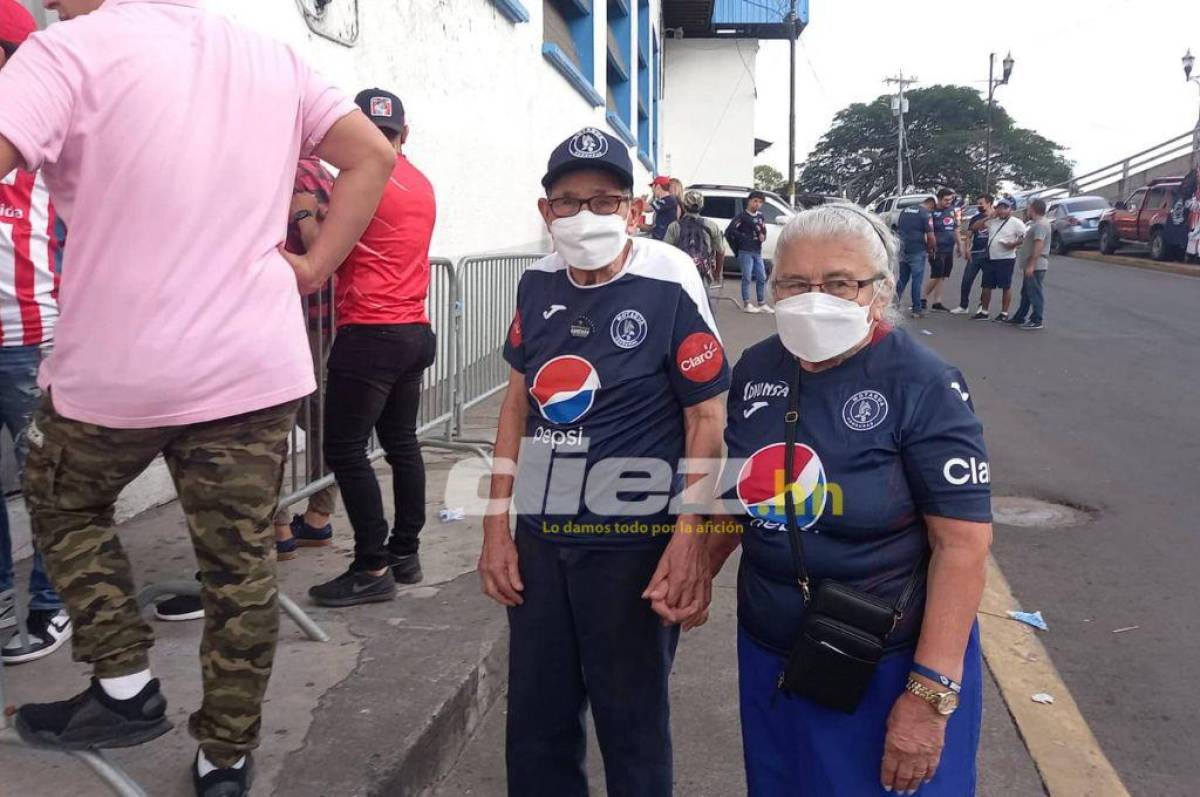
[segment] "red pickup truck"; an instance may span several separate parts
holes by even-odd
[[[1125,200],[1117,203],[1099,218],[1099,248],[1103,254],[1113,254],[1120,246],[1130,245],[1149,246],[1151,258],[1160,261],[1178,257],[1181,253],[1167,243],[1164,233],[1173,192],[1182,182],[1182,177],[1170,177],[1153,180],[1149,185],[1136,190]]]

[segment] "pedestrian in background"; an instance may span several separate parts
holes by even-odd
[[[910,313],[913,318],[923,318],[922,301],[922,283],[927,261],[931,261],[936,251],[936,240],[932,218],[932,212],[936,203],[931,196],[919,204],[910,206],[900,211],[897,223],[897,229],[901,244],[901,254],[899,274],[895,295],[900,303],[906,287],[911,282],[911,308]]]
[[[663,174],[654,178],[650,186],[653,196],[650,207],[654,214],[653,223],[640,225],[643,232],[649,232],[652,238],[660,241],[664,239],[669,226],[680,218],[681,210],[679,202],[671,192],[671,179]]]
[[[765,201],[765,193],[755,190],[749,193],[744,210],[729,223],[725,235],[731,242],[741,274],[741,295],[744,311],[750,313],[774,313],[766,301],[766,286],[767,276],[762,251],[766,236],[765,219],[761,209]],[[750,284],[754,282],[757,304],[752,303],[750,296]]]
[[[979,197],[977,207],[978,213],[970,222],[966,237],[969,241],[969,253],[960,284],[960,300],[957,307],[951,310],[952,314],[969,314],[969,302],[972,289],[977,276],[984,270],[988,257],[988,230],[987,223],[993,214],[993,197],[989,194],[984,194]]]
[[[683,217],[668,228],[664,242],[682,250],[690,256],[706,285],[721,281],[724,264],[724,241],[722,233],[716,223],[701,216],[705,197],[697,190],[686,191],[682,199]]]
[[[994,204],[995,215],[987,221],[988,237],[988,260],[983,271],[982,290],[979,310],[972,316],[972,320],[988,320],[992,293],[996,288],[1002,291],[1001,311],[993,320],[1002,322],[1007,320],[1011,299],[1011,286],[1018,248],[1025,232],[1025,225],[1018,219],[1012,216],[1011,201],[1002,199]]]
[[[894,281],[895,243],[881,220],[852,205],[830,204],[797,214],[781,231],[772,281],[778,333],[747,349],[734,369],[728,399],[725,440],[734,476],[722,503],[741,533],[706,535],[713,575],[739,544],[743,546],[737,588],[739,702],[747,786],[750,797],[859,797],[889,793],[958,797],[975,794],[977,753],[982,717],[984,676],[977,619],[992,531],[990,476],[982,431],[961,372],[888,321]],[[856,499],[829,510],[826,480]],[[785,385],[787,390],[763,395],[747,389],[762,384]]]
[[[437,216],[432,184],[402,153],[410,131],[400,97],[380,89],[367,89],[358,95],[355,102],[394,146],[392,175],[370,224],[337,272],[335,297],[337,334],[329,359],[324,418],[324,456],[336,478],[355,537],[355,558],[345,573],[308,591],[318,606],[345,606],[394,598],[397,584],[415,584],[422,580],[418,537],[425,523],[425,470],[417,432],[423,374],[435,361],[436,341],[425,306],[430,280],[429,248]],[[377,435],[392,473],[395,524],[387,523],[377,476],[366,454],[372,431]],[[301,224],[320,226],[311,216]]]
[[[171,472],[196,550],[206,619],[200,657],[205,697],[188,724],[200,747],[190,769],[198,797],[247,795],[262,724],[262,703],[272,668],[279,623],[272,521],[298,401],[316,388],[298,292],[319,289],[361,234],[387,182],[391,159],[386,141],[344,95],[315,73],[290,47],[203,9],[200,0],[62,3],[60,13],[92,12],[32,35],[0,73],[0,174],[39,169],[71,234],[64,256],[54,354],[42,365],[38,383],[47,392],[28,430],[29,450],[24,486],[35,539],[73,623],[73,655],[95,672],[89,688],[70,700],[21,706],[14,725],[26,742],[79,749],[133,746],[170,731],[166,700],[148,665],[153,636],[137,605],[132,568],[113,528],[116,498],[161,454]],[[279,251],[297,161],[312,153],[340,169],[321,236],[303,257]]]
[[[950,310],[942,302],[943,283],[950,277],[953,270],[955,252],[963,247],[959,240],[959,211],[954,205],[956,195],[951,189],[943,188],[937,192],[937,207],[930,213],[935,235],[935,251],[930,261],[930,280],[923,289],[922,308],[943,311]],[[965,259],[966,253],[964,249],[963,254]]]
[[[10,211],[0,215],[0,424],[11,433],[18,472],[24,469],[28,445],[26,430],[42,394],[37,383],[38,367],[52,346],[57,315],[58,268],[62,252],[61,230],[41,175],[18,169],[0,183],[0,206]],[[23,644],[19,634],[11,637],[0,652],[4,665],[30,662],[50,655],[72,637],[71,622],[46,574],[42,555],[35,544],[29,584],[26,623],[29,644]],[[0,71],[37,26],[30,13],[15,0],[0,0]],[[0,594],[15,588],[13,550],[6,499],[0,493]],[[0,632],[15,626],[18,618],[12,605],[0,612]]]
[[[1006,322],[1027,330],[1043,329],[1044,297],[1044,282],[1048,267],[1048,255],[1052,229],[1046,217],[1046,203],[1039,198],[1031,201],[1026,213],[1028,222],[1027,230],[1016,260],[1022,271],[1021,297],[1017,312]]]

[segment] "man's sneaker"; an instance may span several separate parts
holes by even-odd
[[[759,311],[763,313],[770,314],[776,314],[773,308],[767,304],[764,303],[759,306]]]
[[[760,311],[757,305],[753,304],[749,302],[745,302],[743,306],[744,312],[749,313],[759,313]]]
[[[394,580],[397,584],[410,585],[419,583],[423,578],[419,555],[415,553],[410,555],[400,556],[389,553],[389,567],[392,573]]]
[[[1007,312],[1000,312],[993,318],[993,322],[1000,322],[1002,323],[1007,321],[1009,317]]]
[[[989,318],[989,314],[983,309],[979,309],[976,313],[971,316],[971,320],[986,320]]]
[[[1026,319],[1014,317],[1010,317],[1003,320],[1003,324],[1014,326],[1018,326],[1022,325],[1026,323]]]
[[[1044,328],[1043,323],[1039,321],[1036,322],[1031,320],[1019,326],[1020,329],[1025,330],[1040,330]]]
[[[921,309],[913,308],[910,312],[910,317],[914,319],[921,319],[925,317],[925,313]]]
[[[247,752],[243,766],[216,769],[201,777],[199,773],[199,752],[197,752],[197,758],[193,765],[192,774],[196,797],[244,797],[249,794],[254,775],[253,756]]]
[[[943,312],[951,312],[950,309],[940,302],[937,302],[930,306],[931,310]]]
[[[16,711],[15,727],[22,739],[30,744],[49,745],[70,750],[129,747],[147,742],[170,731],[173,725],[165,716],[167,703],[160,690],[159,680],[153,679],[135,696],[127,700],[118,700],[106,694],[96,678],[92,678],[89,689],[68,700],[50,703],[23,705]]]
[[[317,605],[329,607],[342,607],[374,602],[390,601],[396,597],[396,583],[390,570],[377,577],[368,572],[351,569],[342,575],[328,582],[310,588],[308,594]]]
[[[299,547],[324,547],[332,544],[333,530],[332,524],[328,523],[319,529],[305,523],[303,515],[296,514],[290,525],[293,537]]]
[[[969,309],[966,307],[960,306],[952,309],[949,312],[953,314],[965,314],[969,313]]]
[[[203,619],[204,611],[201,600],[198,596],[186,595],[178,595],[159,602],[155,608],[155,618],[164,621],[186,621]]]
[[[28,644],[22,646],[20,633],[13,636],[4,646],[0,654],[4,664],[19,664],[43,658],[53,653],[72,637],[72,627],[69,617],[64,610],[31,610],[27,617]]]

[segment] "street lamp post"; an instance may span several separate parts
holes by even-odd
[[[792,0],[786,21],[788,27],[789,55],[789,143],[788,161],[789,167],[787,187],[789,206],[794,209],[796,204],[795,154],[796,142],[796,45],[798,16],[797,0]]]
[[[1195,61],[1195,57],[1191,53],[1189,48],[1182,60],[1183,69],[1185,74],[1185,79],[1189,82],[1194,82],[1200,90],[1200,74],[1193,76],[1192,73]],[[1196,125],[1193,132],[1192,151],[1191,163],[1194,168],[1200,165],[1200,116],[1198,116]]]
[[[994,78],[994,71],[995,53],[989,53],[988,103],[987,114],[987,132],[985,156],[985,172],[984,193],[991,193],[991,152],[993,117],[994,94],[997,87],[1008,83],[1015,62],[1010,51],[1002,63],[1002,78],[998,79]]]

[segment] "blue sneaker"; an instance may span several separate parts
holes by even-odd
[[[300,547],[324,547],[332,544],[333,531],[332,524],[327,524],[321,528],[314,528],[306,523],[302,515],[296,514],[293,518],[290,526],[296,545]]]

